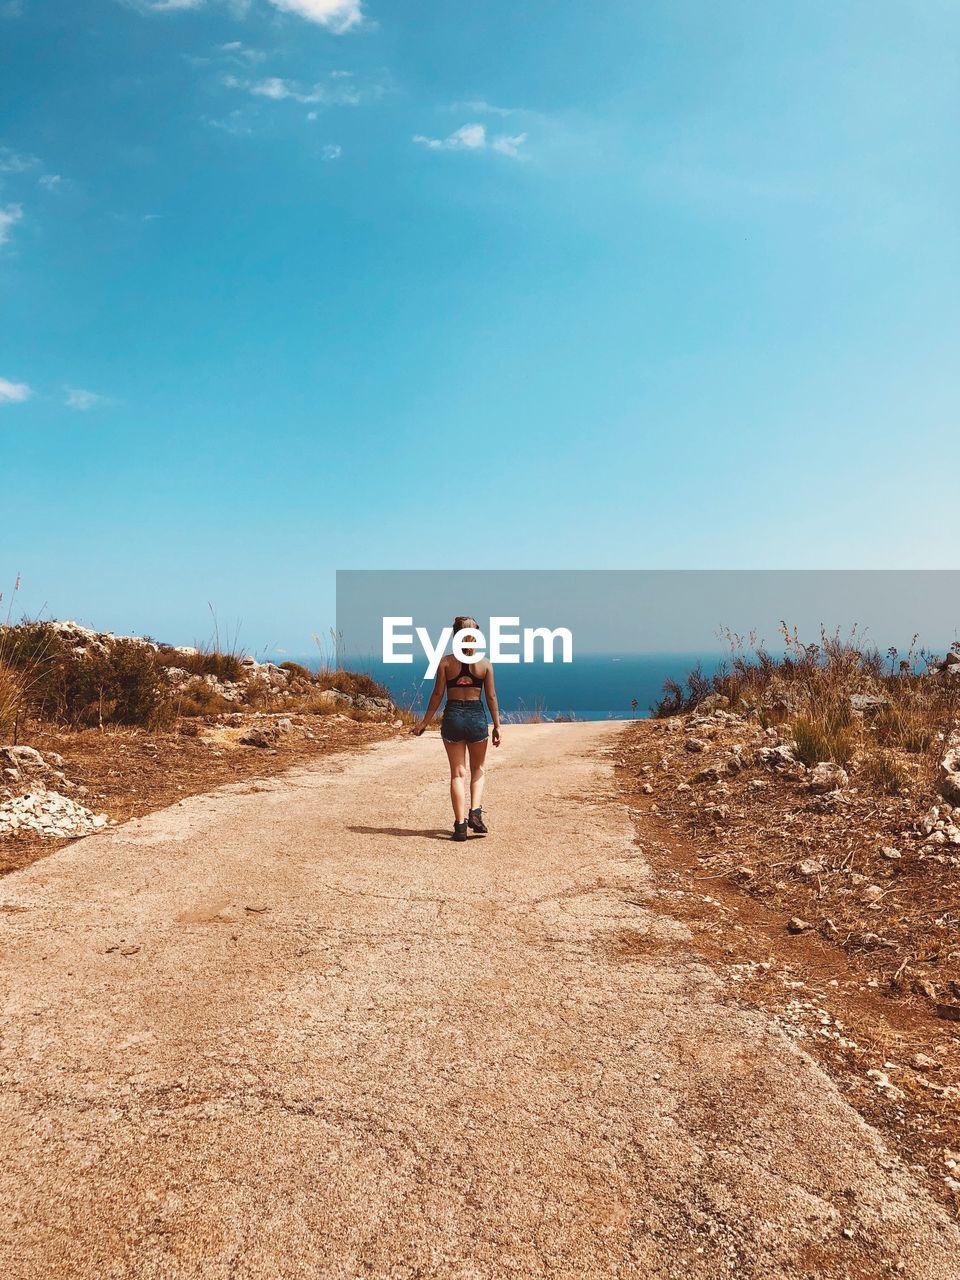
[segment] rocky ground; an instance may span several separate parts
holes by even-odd
[[[960,1206],[960,813],[945,796],[956,793],[955,754],[947,752],[939,780],[925,794],[923,787],[881,797],[846,770],[825,761],[810,769],[798,762],[788,737],[714,705],[696,714],[636,723],[626,734],[617,776],[637,822],[639,840],[661,878],[664,897],[694,932],[700,952],[724,975],[732,995],[773,1012],[779,1023],[829,1068],[847,1097],[865,1115],[888,1132],[955,1210]]]
[[[106,656],[120,641],[162,656],[161,676],[168,684],[172,712],[162,730],[104,724],[95,728],[66,727],[34,716],[18,726],[17,741],[0,745],[0,874],[17,869],[73,840],[227,782],[271,776],[321,754],[353,750],[401,731],[405,719],[389,699],[358,690],[324,687],[323,678],[245,656],[234,661],[236,680],[190,671],[206,659],[197,648],[165,646],[144,637],[119,637],[65,621],[46,624],[80,661]]]
[[[402,732],[396,721],[361,721],[339,714],[326,716],[250,717],[247,728],[220,721],[182,723],[178,730],[161,732],[117,728],[75,731],[33,726],[30,737],[41,748],[18,748],[32,753],[17,757],[18,777],[9,777],[10,764],[4,768],[7,785],[0,788],[0,875],[24,866],[77,838],[150,812],[228,782],[268,778],[323,754],[356,750]],[[9,760],[10,747],[0,750],[0,760]],[[258,745],[244,743],[253,735]],[[55,780],[53,773],[64,774],[64,780]]]

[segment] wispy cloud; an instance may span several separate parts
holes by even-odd
[[[10,173],[17,174],[25,172],[39,163],[39,158],[18,152],[6,146],[0,146],[0,173]]]
[[[260,82],[252,87],[252,93],[274,99],[290,97],[301,103],[332,105],[358,105],[362,100],[362,94],[357,88],[331,76],[332,83],[324,84],[318,83],[306,90],[301,89],[296,83],[273,78]]]
[[[307,105],[358,105],[378,98],[382,92],[378,86],[360,87],[353,84],[349,78],[335,72],[330,74],[326,82],[304,85],[294,80],[273,76],[251,81],[232,75],[225,76],[222,82],[226,87],[244,90],[254,96],[276,102],[291,101]]]
[[[183,11],[199,8],[204,5],[205,0],[123,0],[130,6],[146,13],[157,13]]]
[[[11,403],[21,403],[27,400],[32,394],[31,388],[26,383],[17,383],[0,377],[0,405]]]
[[[222,56],[224,61],[231,61],[237,63],[251,64],[260,62],[266,59],[267,55],[264,51],[244,45],[241,41],[231,41],[217,46],[217,52]]]
[[[38,185],[43,189],[49,192],[55,192],[62,186],[63,182],[62,176],[58,174],[42,174],[38,180]]]
[[[19,18],[23,13],[23,7],[22,0],[6,0],[0,6],[0,18],[12,19]]]
[[[225,116],[217,118],[213,117],[203,117],[202,122],[212,128],[235,137],[248,137],[253,135],[254,131],[246,113],[238,109],[234,109]]]
[[[462,111],[474,115],[493,115],[504,118],[518,113],[518,109],[498,106],[483,100],[473,100],[452,104],[450,110],[455,111]]]
[[[338,144],[326,144],[321,150],[321,159],[324,161],[334,161],[340,158],[342,154],[342,147]]]
[[[489,136],[485,124],[474,122],[462,126],[444,138],[434,138],[423,135],[414,135],[413,142],[434,151],[457,151],[480,152],[490,150],[515,159],[522,158],[520,149],[528,138],[526,133]]]
[[[364,24],[362,0],[270,0],[271,4],[279,11],[293,14],[323,26],[335,34],[343,34]]]
[[[10,204],[0,210],[0,246],[6,244],[9,240],[12,229],[22,218],[22,207],[18,204]]]
[[[68,408],[76,411],[85,412],[102,405],[109,403],[109,398],[84,388],[72,387],[67,387],[64,403]]]

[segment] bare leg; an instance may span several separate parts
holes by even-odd
[[[477,809],[481,807],[485,781],[485,760],[489,741],[485,739],[480,742],[468,744],[470,767],[470,809]]]
[[[467,818],[466,791],[465,787],[466,771],[466,744],[461,742],[443,742],[447,753],[450,766],[450,796],[456,822],[465,822]]]

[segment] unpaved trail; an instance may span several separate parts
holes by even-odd
[[[615,724],[510,726],[489,774],[490,837],[458,845],[447,840],[444,759],[436,737],[390,742],[363,755],[325,761],[261,785],[224,789],[75,845],[0,882],[3,995],[0,1276],[19,1277],[608,1277],[848,1277],[866,1280],[892,1275],[952,1280],[960,1275],[959,1230],[808,1058],[763,1016],[725,1005],[631,844],[630,824],[611,794]]]

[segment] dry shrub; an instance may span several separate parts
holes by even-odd
[[[82,725],[114,723],[154,728],[168,721],[172,714],[166,680],[157,654],[150,646],[127,639],[117,639],[105,653],[77,653],[65,643],[58,631],[48,623],[32,621],[2,628],[2,663],[14,672],[22,687],[22,711],[65,724]]]
[[[388,689],[366,672],[354,672],[338,669],[318,672],[315,678],[316,687],[320,690],[335,689],[353,696],[361,695],[389,700],[391,696]]]
[[[73,724],[100,724],[109,723],[156,728],[172,721],[173,711],[166,679],[154,649],[131,640],[116,640],[108,652],[79,658],[73,655],[64,667],[62,691],[62,718]]]
[[[175,708],[178,714],[185,717],[212,716],[236,709],[234,705],[200,679],[188,683],[183,686],[176,701]]]
[[[13,668],[0,661],[0,741],[14,736],[24,705],[26,693],[23,676]]]
[[[244,692],[244,703],[247,707],[261,711],[267,711],[280,709],[289,705],[289,700],[285,691],[276,689],[266,678],[257,676],[247,682]]]
[[[872,790],[887,795],[900,794],[911,782],[910,775],[892,751],[881,750],[869,754],[862,763],[860,771],[860,780]]]
[[[279,664],[280,669],[285,671],[292,678],[297,678],[312,681],[315,675],[307,668],[301,664],[293,661],[284,661]]]
[[[242,677],[244,672],[241,653],[227,652],[211,646],[199,649],[195,654],[185,654],[171,648],[163,648],[158,655],[158,660],[163,666],[178,668],[196,676],[212,675],[221,682],[237,683]]]
[[[546,708],[543,698],[537,698],[531,707],[527,707],[523,699],[519,699],[516,710],[504,717],[508,722],[522,724],[538,724],[547,721]]]
[[[876,740],[882,745],[917,754],[928,752],[933,743],[937,732],[930,704],[912,701],[898,705],[894,703],[884,708],[873,723]]]
[[[708,682],[698,666],[684,685],[670,680],[654,714],[667,715],[690,710],[708,693],[723,694],[740,713],[754,714],[764,726],[788,723],[801,760],[809,765],[828,760],[848,765],[861,750],[865,754],[864,779],[881,791],[895,794],[911,781],[911,774],[933,780],[944,742],[956,728],[960,711],[960,677],[940,673],[942,663],[913,644],[905,656],[890,648],[883,656],[876,647],[864,644],[855,627],[847,636],[821,629],[820,642],[806,645],[787,624],[781,624],[783,654],[774,658],[754,639],[726,633],[731,656]],[[897,751],[922,757],[920,770],[913,770],[896,758]],[[854,708],[854,695],[866,695],[876,701],[863,714]]]
[[[663,682],[664,695],[651,709],[654,718],[668,717],[691,711],[707,696],[715,690],[714,681],[704,675],[700,663],[688,675],[685,684],[669,677]]]
[[[65,673],[70,659],[70,652],[59,633],[46,622],[27,621],[14,626],[6,623],[0,631],[0,661],[15,674],[22,690],[21,713],[28,710],[37,715],[48,715],[57,719],[63,708],[63,690]]]
[[[791,729],[798,759],[808,766],[827,761],[845,765],[851,762],[856,752],[857,742],[857,730],[851,714],[836,706],[832,707],[826,705],[811,712],[797,716],[792,721]]]

